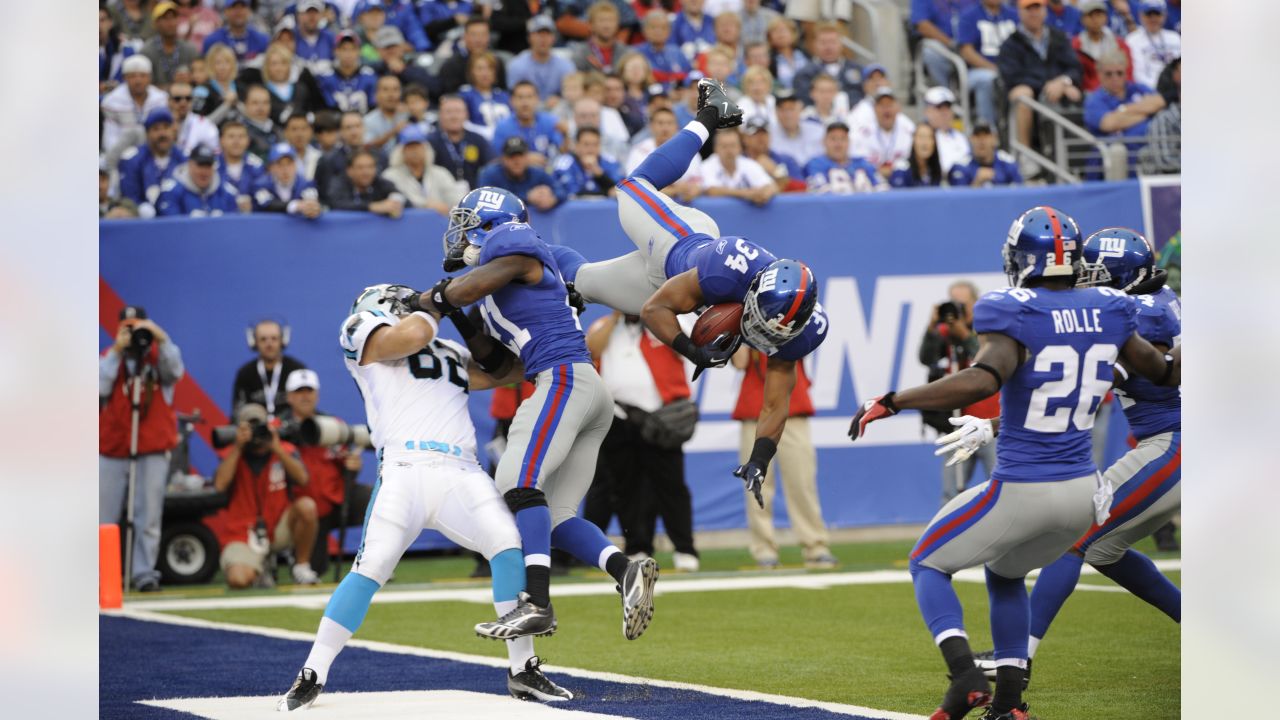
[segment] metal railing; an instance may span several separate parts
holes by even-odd
[[[972,127],[972,121],[969,83],[966,63],[963,58],[939,41],[929,38],[923,38],[914,63],[914,82],[917,105],[923,106],[923,97],[931,82],[924,63],[924,49],[929,48],[939,53],[953,65],[958,82],[957,102],[959,106],[957,116],[963,124],[963,128],[967,133]]]
[[[1080,148],[1088,148],[1087,159],[1099,158],[1103,177],[1108,180],[1124,179],[1128,174],[1127,148],[1121,142],[1111,143],[1103,142],[1049,106],[1027,97],[1011,98],[1009,110],[1009,148],[1016,158],[1025,159],[1051,174],[1060,181],[1070,183],[1080,183],[1082,178],[1072,171],[1073,160],[1081,160]],[[1049,123],[1053,155],[1052,159],[1020,141],[1017,113],[1018,103],[1027,105],[1031,109],[1033,116],[1043,123]]]
[[[851,0],[853,5],[863,10],[868,15],[868,23],[871,29],[872,48],[868,57],[874,61],[882,61],[884,57],[880,40],[882,29],[880,23],[880,13],[869,0]],[[850,39],[850,43],[857,45]]]
[[[861,60],[865,62],[874,62],[878,59],[876,54],[869,49],[846,36],[841,36],[844,47],[855,54]]]

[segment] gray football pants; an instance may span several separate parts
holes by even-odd
[[[984,565],[996,574],[1006,578],[1019,578],[1058,559],[1086,532],[1095,519],[1093,497],[1098,490],[1100,478],[1097,474],[1068,480],[1045,482],[1005,482],[991,480],[963,492],[941,509],[931,521],[911,554],[910,562],[932,568],[949,575],[965,569]]]
[[[636,246],[636,251],[605,261],[582,264],[574,281],[576,290],[588,301],[602,304],[629,314],[639,314],[644,302],[667,281],[665,266],[668,253],[678,240],[696,232],[719,238],[720,233],[716,222],[703,211],[682,205],[658,190],[646,179],[628,178],[618,185],[617,199],[619,220],[624,231]]]
[[[520,405],[510,427],[506,448],[496,470],[495,483],[502,494],[516,488],[539,488],[545,494],[552,518],[552,528],[578,514],[579,507],[593,480],[599,449],[613,422],[613,398],[590,363],[573,363],[546,369],[536,376],[536,392]]]
[[[1116,489],[1110,516],[1105,523],[1091,526],[1074,548],[1092,565],[1108,565],[1119,561],[1130,547],[1167,523],[1180,511],[1181,503],[1180,483],[1181,431],[1163,433],[1144,439],[1109,468],[1104,476]]]

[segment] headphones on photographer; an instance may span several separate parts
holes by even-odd
[[[256,341],[256,328],[262,324],[268,322],[276,324],[281,329],[281,350],[287,348],[291,337],[291,328],[283,319],[272,317],[265,317],[250,325],[245,329],[245,333],[247,344],[250,350],[257,352]]]

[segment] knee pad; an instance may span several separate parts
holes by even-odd
[[[521,488],[517,487],[506,492],[503,497],[508,507],[513,514],[530,507],[547,506],[546,498],[542,490],[537,488]]]

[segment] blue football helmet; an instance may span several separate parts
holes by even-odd
[[[1078,276],[1081,265],[1081,235],[1077,223],[1069,216],[1049,206],[1038,206],[1025,212],[1013,222],[1003,249],[1004,269],[1012,286],[1024,288],[1032,279],[1059,277],[1067,279],[1073,284]]]
[[[365,311],[369,311],[379,315],[390,315],[402,318],[412,313],[405,300],[417,291],[406,285],[386,283],[367,287],[357,296],[348,313],[353,315]]]
[[[1155,254],[1148,240],[1141,234],[1128,228],[1112,227],[1095,232],[1084,241],[1082,253],[1082,273],[1076,284],[1083,287],[1108,286],[1126,292],[1152,278],[1155,272]]]
[[[744,298],[741,331],[743,338],[750,344],[768,355],[772,355],[789,341],[800,335],[812,315],[818,300],[819,288],[813,273],[806,265],[796,260],[780,259],[763,268],[753,279]]]
[[[449,224],[443,239],[445,256],[444,269],[450,273],[466,265],[475,265],[478,261],[485,237],[489,231],[500,225],[512,222],[528,222],[529,216],[524,203],[514,194],[502,188],[488,186],[475,189],[466,195],[449,213]]]

